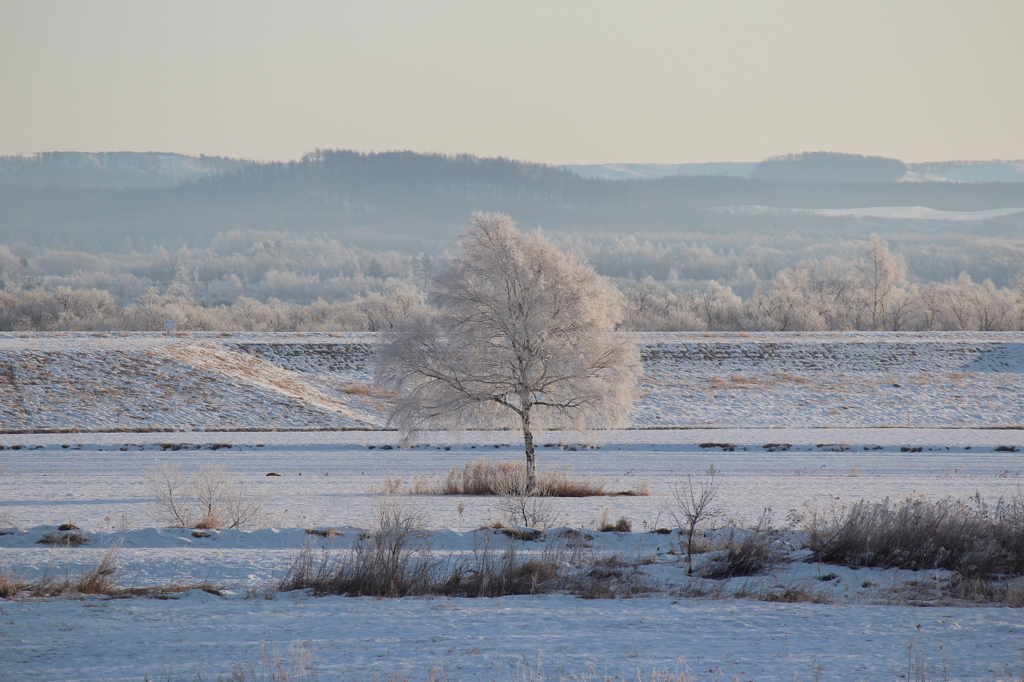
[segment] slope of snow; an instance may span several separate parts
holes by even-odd
[[[0,334],[0,431],[209,431],[380,428],[392,397],[373,388],[372,334],[181,334],[171,337],[155,334],[112,335],[70,334]],[[633,416],[633,428],[870,427],[1024,427],[1024,333],[680,333],[639,335],[645,370]]]

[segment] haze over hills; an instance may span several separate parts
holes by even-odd
[[[404,152],[363,153],[321,149],[287,164],[165,154],[101,153],[56,153],[0,159],[0,238],[3,242],[100,252],[207,245],[217,234],[236,230],[256,230],[292,234],[323,234],[366,248],[435,253],[450,247],[471,212],[481,210],[508,212],[525,227],[541,226],[550,233],[599,240],[629,235],[658,240],[717,241],[730,234],[748,243],[780,244],[797,236],[802,244],[868,236],[872,232],[894,236],[912,232],[907,215],[841,214],[844,210],[883,207],[922,207],[933,212],[997,211],[986,224],[986,237],[1019,237],[1022,223],[1007,210],[1024,207],[1024,182],[896,182],[910,172],[925,179],[958,173],[986,175],[996,168],[1014,169],[1024,164],[967,165],[955,162],[915,165],[878,157],[816,153],[773,158],[758,164],[705,164],[675,166],[675,174],[663,174],[672,166],[622,165],[615,172],[633,169],[639,177],[615,180],[595,174],[585,177],[573,169],[498,158]],[[942,214],[931,213],[931,237],[962,238],[954,223],[942,227]],[[824,208],[841,212],[830,217],[815,212]]]
[[[465,155],[319,150],[287,164],[155,154],[56,154],[16,159],[6,167],[0,187],[0,329],[158,329],[165,319],[176,319],[182,329],[381,329],[393,306],[413,305],[450,256],[471,213],[479,210],[509,213],[525,231],[540,228],[560,247],[585,257],[599,274],[613,279],[630,300],[629,329],[831,329],[1010,329],[1024,326],[1024,182],[903,182],[907,173],[942,174],[966,167],[951,162],[915,169],[895,159],[818,152],[776,157],[754,165],[748,176],[675,173],[653,178],[584,177],[567,167]],[[864,308],[869,252],[892,265],[897,305],[879,319],[878,306]]]
[[[239,169],[251,162],[233,158],[204,156],[196,157],[173,153],[151,152],[45,152],[27,156],[0,156],[0,184],[27,187],[94,187],[109,188],[152,187],[176,185]]]
[[[115,188],[171,186],[195,181],[261,164],[250,160],[201,155],[197,157],[174,153],[154,152],[65,152],[53,151],[24,156],[0,156],[0,184],[27,187],[94,187]],[[569,164],[560,166],[584,178],[627,180],[655,179],[670,176],[723,176],[745,178],[762,176],[766,161],[665,164],[633,163],[614,163],[585,165]],[[993,160],[989,161],[949,161],[903,164],[902,181],[1005,182],[1024,182],[1024,160],[1009,161]]]

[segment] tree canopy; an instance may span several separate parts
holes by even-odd
[[[379,381],[399,393],[388,422],[408,437],[424,429],[522,428],[530,490],[535,486],[534,430],[550,428],[585,429],[623,427],[627,422],[641,368],[636,342],[628,335],[612,333],[622,318],[622,295],[581,260],[561,252],[539,234],[523,235],[507,215],[476,213],[461,239],[462,251],[434,281],[430,295],[431,312],[414,316],[384,335],[378,354]]]

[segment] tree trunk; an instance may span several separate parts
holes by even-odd
[[[521,414],[526,459],[527,477],[527,493],[532,494],[537,488],[536,479],[535,448],[532,433],[531,419],[529,410],[528,409]]]

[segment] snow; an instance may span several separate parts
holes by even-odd
[[[876,218],[902,220],[937,220],[959,222],[972,222],[988,220],[994,218],[1018,214],[1024,211],[1022,207],[969,211],[948,211],[919,206],[892,206],[845,208],[787,208],[750,205],[718,207],[715,210],[731,213],[803,213],[837,217]]]
[[[120,586],[214,585],[220,596],[196,588],[164,599],[84,597],[0,600],[0,680],[218,679],[243,667],[279,664],[297,674],[305,665],[321,679],[425,679],[443,669],[450,679],[651,679],[655,670],[702,680],[1020,679],[1024,675],[1022,610],[988,605],[952,605],[928,595],[949,576],[943,571],[860,570],[804,562],[798,521],[784,535],[791,559],[763,575],[720,582],[686,577],[679,536],[644,532],[673,524],[669,484],[714,466],[722,473],[723,528],[710,541],[751,523],[769,506],[778,527],[803,514],[868,500],[978,496],[990,502],[1019,492],[1024,471],[1024,431],[1020,425],[1024,334],[980,334],[643,334],[646,374],[633,429],[594,434],[547,433],[538,438],[540,468],[567,468],[623,491],[647,484],[650,496],[557,499],[555,524],[579,530],[589,555],[637,560],[656,591],[633,599],[591,600],[562,594],[491,599],[314,597],[307,593],[271,591],[305,543],[343,553],[369,527],[384,477],[439,477],[473,459],[510,460],[523,456],[516,435],[504,432],[426,433],[414,448],[397,448],[397,434],[374,427],[389,401],[372,390],[368,335],[182,334],[178,335],[0,334],[0,355],[15,377],[0,386],[0,527],[0,573],[28,578],[85,572],[113,551]],[[146,474],[160,463],[181,463],[186,472],[212,464],[265,495],[264,515],[252,529],[194,531],[159,527]],[[499,549],[513,541],[496,531],[476,529],[502,517],[492,498],[410,495],[400,498],[427,517],[434,555],[469,556],[484,543]],[[75,523],[88,541],[80,548],[39,544],[62,523]],[[790,589],[808,590],[828,603],[769,603],[755,597]],[[526,553],[556,550],[567,536],[558,527],[519,547]],[[632,534],[594,531],[605,511],[632,521]],[[146,427],[176,429],[172,432],[116,432],[120,410]],[[721,598],[688,597],[698,587]],[[326,538],[305,531],[329,528],[337,532]]]
[[[1024,334],[1011,332],[975,333],[821,333],[686,333],[638,335],[646,369],[632,419],[634,428],[874,427],[984,428],[1024,426]],[[383,423],[391,397],[373,388],[372,334],[218,334],[206,333],[114,335],[69,334],[1,334],[0,348],[10,380],[0,383],[0,424],[5,431],[246,431],[288,429],[377,429]]]
[[[895,607],[795,605],[654,598],[608,602],[559,596],[517,597],[489,600],[325,598],[224,599],[196,591],[172,600],[103,600],[2,603],[0,633],[7,675],[18,680],[155,679],[214,679],[231,674],[234,662],[253,661],[259,671],[262,646],[272,659],[291,664],[290,647],[304,647],[320,680],[386,678],[425,680],[431,668],[446,669],[450,679],[515,680],[574,674],[587,679],[649,679],[654,668],[672,673],[689,672],[696,680],[815,680],[815,670],[828,680],[895,680],[913,675],[915,653],[930,678],[943,679],[943,660],[949,680],[1016,680],[1021,672],[1020,646],[1024,631],[1018,612],[1005,609],[912,609]]]
[[[918,206],[893,206],[889,207],[877,207],[842,209],[805,209],[801,211],[830,216],[842,216],[922,220],[939,220],[963,222],[971,222],[985,220],[1024,212],[1024,208],[1012,208],[969,211],[951,211],[939,210]]]

